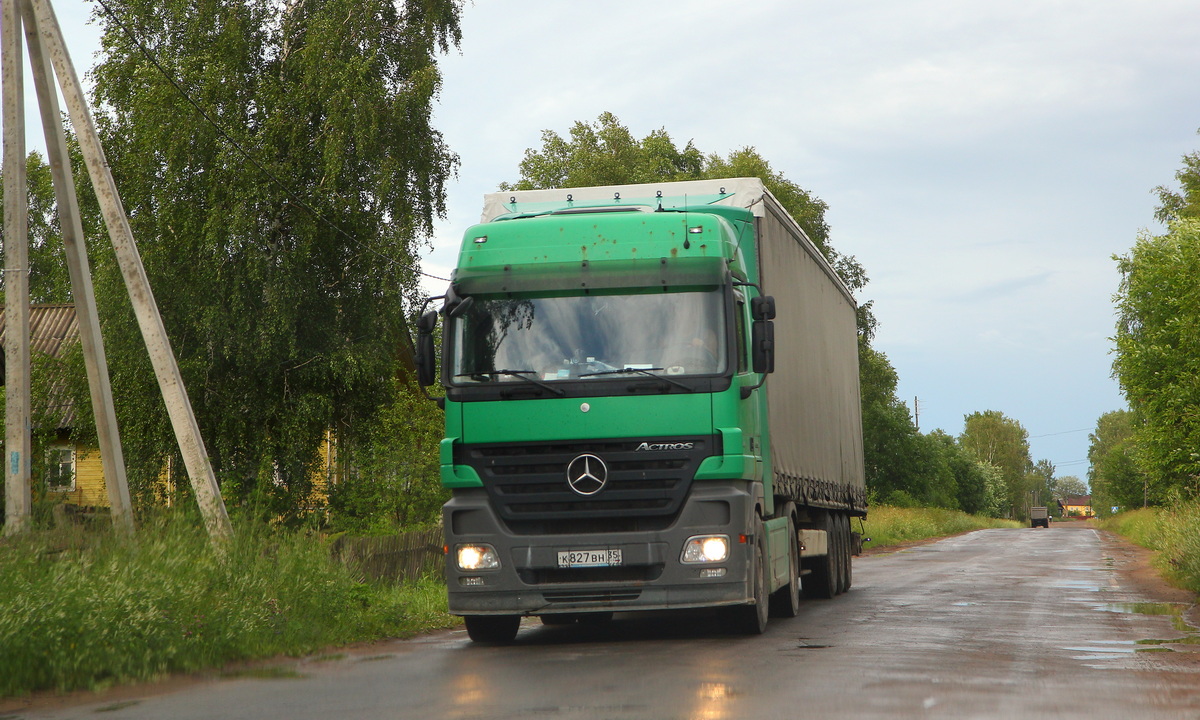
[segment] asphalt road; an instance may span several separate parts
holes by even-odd
[[[1200,633],[1172,612],[1181,609],[1138,594],[1115,569],[1115,546],[1087,527],[1060,526],[1049,529],[987,530],[889,554],[855,558],[855,587],[835,600],[807,601],[797,619],[771,621],[765,636],[745,637],[720,632],[711,613],[618,615],[608,626],[543,627],[535,619],[526,622],[512,647],[474,646],[460,630],[348,653],[264,667],[255,675],[117,693],[95,699],[27,708],[3,718],[206,719],[285,718],[289,720],[567,718],[625,720],[787,718],[1200,718],[1200,666],[1190,644],[1145,644],[1138,641],[1198,640]]]

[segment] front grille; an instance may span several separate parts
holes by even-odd
[[[482,479],[495,511],[514,533],[525,534],[604,532],[641,529],[662,530],[679,513],[699,464],[706,457],[722,452],[716,436],[648,438],[585,442],[555,442],[459,446],[455,462],[473,467]],[[576,493],[567,482],[567,469],[572,460],[585,453],[601,457],[608,469],[607,484],[598,492],[587,496]],[[648,444],[691,445],[685,449],[637,450]]]

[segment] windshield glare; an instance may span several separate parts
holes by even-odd
[[[514,299],[477,299],[462,316],[452,321],[452,371],[456,383],[499,382],[521,382],[521,376],[543,381],[623,378],[648,373],[675,376],[722,374],[726,369],[725,322],[721,292],[716,289],[709,291],[622,295],[599,295]]]

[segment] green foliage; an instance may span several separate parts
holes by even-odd
[[[1167,577],[1187,589],[1200,594],[1200,535],[1195,531],[1200,525],[1200,502],[1176,502],[1160,508],[1146,508],[1120,513],[1103,521],[1102,527],[1125,536],[1140,545],[1158,551],[1154,561]]]
[[[611,112],[603,112],[594,125],[578,121],[569,129],[569,141],[550,129],[542,131],[542,146],[541,150],[527,149],[520,165],[521,179],[514,183],[501,183],[501,191],[569,187],[580,187],[701,179],[703,157],[690,140],[683,149],[677,148],[664,128],[653,131],[640,142]]]
[[[1176,178],[1180,183],[1180,192],[1173,191],[1163,185],[1155,188],[1161,204],[1156,210],[1155,217],[1158,221],[1166,224],[1186,218],[1200,219],[1200,152],[1194,152],[1183,156],[1184,166],[1176,174]]]
[[[1018,522],[970,515],[961,511],[941,508],[895,507],[885,505],[871,508],[866,525],[866,533],[872,540],[864,546],[877,548],[897,545],[903,543],[953,535],[980,529],[1006,527],[1012,528],[1021,527]]]
[[[867,487],[872,496],[880,502],[907,507],[926,505],[957,506],[955,498],[955,480],[943,454],[941,443],[920,434],[913,423],[907,407],[896,396],[897,374],[884,355],[860,340],[859,356],[865,467]]]
[[[234,137],[230,141],[186,101],[109,17],[103,14],[103,60],[92,73],[105,146],[224,495],[231,504],[255,507],[266,516],[294,516],[309,502],[316,451],[326,431],[334,427],[345,444],[361,443],[387,398],[396,370],[410,364],[404,308],[419,292],[414,266],[438,216],[444,214],[445,184],[458,162],[431,124],[431,106],[441,84],[434,56],[458,44],[460,3],[455,0],[317,0],[301,3],[247,1],[119,0],[110,4],[194,101]],[[132,487],[144,504],[174,441],[112,254],[97,256],[97,292],[101,303]]]
[[[215,554],[199,524],[175,517],[144,523],[135,540],[110,535],[29,534],[0,542],[0,608],[0,697],[46,689],[67,691],[214,667],[235,660],[311,652],[330,645],[411,634],[455,622],[445,612],[445,587],[432,580],[406,586],[361,583],[346,567],[333,561],[324,542],[300,535],[266,533],[261,526],[240,526],[224,556]]]
[[[964,430],[958,441],[977,461],[990,464],[999,469],[1005,488],[1005,516],[1023,518],[1030,499],[1029,494],[1036,481],[1031,476],[1034,466],[1030,456],[1027,432],[1018,421],[1007,417],[1000,411],[989,410],[970,414],[964,417]]]
[[[380,415],[364,443],[351,451],[349,461],[350,475],[329,488],[330,530],[360,534],[389,534],[403,528],[432,522],[440,516],[441,505],[449,498],[449,493],[441,486],[439,444],[444,434],[443,412],[413,386],[394,381],[393,386],[393,401]]]
[[[1156,237],[1144,232],[1128,255],[1117,258],[1122,278],[1116,298],[1118,315],[1114,371],[1131,408],[1142,422],[1133,428],[1134,458],[1146,475],[1148,501],[1157,505],[1165,501],[1173,489],[1200,493],[1200,301],[1200,219],[1181,219],[1171,224],[1168,234]]]
[[[55,195],[50,167],[39,153],[35,151],[28,154],[26,168],[28,186],[29,256],[30,271],[29,280],[30,302],[35,303],[62,303],[71,302],[70,286],[55,201]],[[3,183],[0,181],[0,223],[3,219]],[[4,244],[0,238],[0,252]]]
[[[1093,497],[1093,505],[1101,516],[1108,516],[1111,506],[1128,509],[1140,506],[1146,501],[1146,477],[1136,464],[1134,433],[1138,423],[1135,414],[1128,410],[1118,410],[1102,414],[1097,422],[1096,430],[1089,435],[1088,459],[1090,464],[1088,477]]]
[[[1056,497],[1060,497],[1070,495],[1085,495],[1089,494],[1089,487],[1085,482],[1076,476],[1071,475],[1067,476],[1062,476],[1054,479],[1053,488]]]
[[[1122,512],[1101,520],[1100,527],[1120,534],[1128,538],[1137,544],[1150,549],[1161,549],[1158,524],[1160,512],[1158,508],[1143,508]]]
[[[995,467],[980,460],[952,437],[939,430],[922,435],[914,425],[907,407],[896,395],[897,375],[885,355],[861,341],[859,354],[866,480],[872,502],[901,507],[935,507],[964,510],[970,513],[991,516],[1006,514],[1006,507],[997,488],[997,472]]]

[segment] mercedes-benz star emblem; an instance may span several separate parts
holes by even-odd
[[[592,454],[581,454],[572,460],[567,467],[567,481],[573,491],[584,496],[593,495],[603,489],[607,481],[608,469],[602,459]]]

